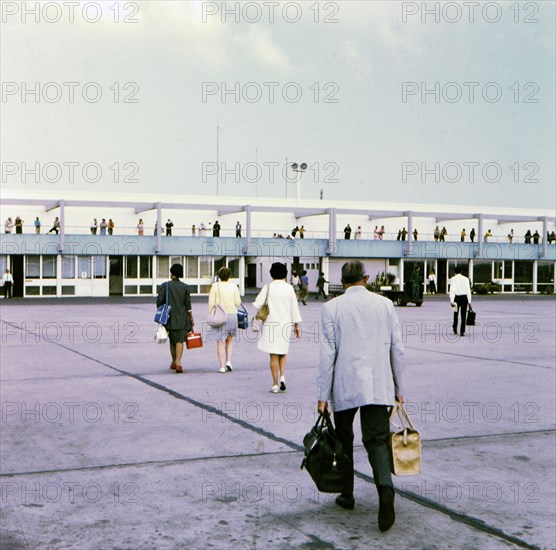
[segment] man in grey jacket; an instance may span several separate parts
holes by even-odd
[[[366,287],[368,278],[363,264],[357,260],[351,260],[342,266],[342,281],[346,293],[322,306],[321,313],[322,336],[320,346],[320,361],[317,369],[318,409],[321,413],[331,402],[336,429],[352,468],[345,490],[336,500],[337,504],[346,509],[353,509],[355,502],[353,496],[354,477],[353,472],[353,422],[356,412],[360,410],[363,443],[367,451],[379,497],[378,525],[381,531],[387,531],[395,521],[393,484],[391,479],[388,440],[390,432],[389,409],[396,401],[403,402],[402,373],[404,351],[397,317],[392,302],[388,299],[368,291]]]

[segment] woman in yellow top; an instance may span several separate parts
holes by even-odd
[[[232,372],[233,368],[231,363],[231,359],[233,347],[233,340],[236,334],[237,326],[237,309],[241,302],[238,287],[229,281],[231,274],[231,270],[227,267],[221,267],[217,273],[219,281],[212,284],[208,304],[209,312],[219,303],[227,315],[227,319],[225,323],[217,328],[209,328],[207,336],[211,339],[216,339],[217,343],[217,354],[220,365],[219,373]]]

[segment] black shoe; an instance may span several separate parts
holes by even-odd
[[[395,523],[394,496],[394,489],[388,486],[378,488],[379,496],[379,503],[378,524],[380,531],[384,532],[390,529],[390,527]]]
[[[355,502],[353,496],[348,496],[340,495],[335,500],[336,504],[343,508],[347,510],[353,510]]]
[[[305,305],[307,305],[305,300],[302,301],[303,305],[307,306]]]
[[[457,330],[454,329],[453,332],[453,334],[457,335]]]
[[[461,334],[460,332],[460,337],[464,337],[465,333],[463,331]]]

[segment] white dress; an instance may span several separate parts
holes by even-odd
[[[269,306],[269,314],[263,325],[260,339],[258,343],[258,349],[271,354],[284,355],[288,353],[290,342],[293,338],[292,332],[294,323],[301,323],[301,318],[295,293],[292,287],[284,280],[276,280],[263,288],[257,297],[254,306],[259,310],[264,303],[268,290],[269,292],[268,304]]]

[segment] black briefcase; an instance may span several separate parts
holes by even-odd
[[[475,326],[476,324],[476,312],[472,310],[471,306],[469,304],[469,308],[467,314],[466,325],[469,326]]]
[[[337,436],[328,412],[326,409],[319,417],[314,427],[304,436],[303,443],[306,452],[300,469],[304,468],[309,472],[319,491],[327,493],[342,493],[347,485],[347,476],[350,471],[348,460],[344,452],[342,443]]]

